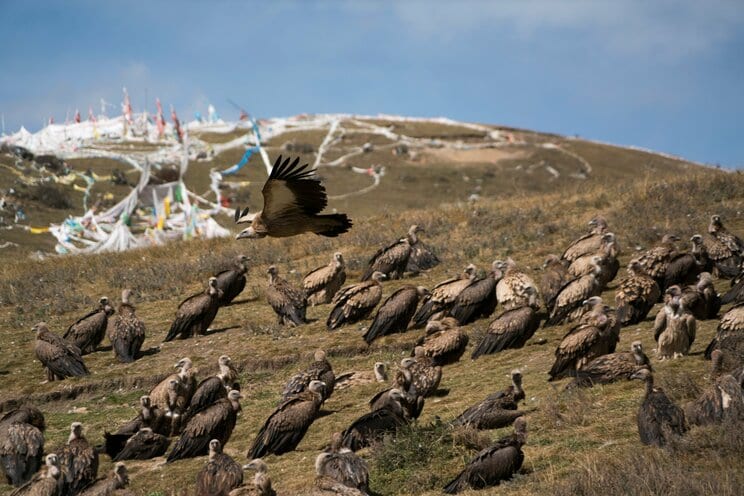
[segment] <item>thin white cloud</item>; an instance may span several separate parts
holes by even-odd
[[[686,57],[702,55],[734,36],[744,25],[744,10],[738,0],[681,1],[607,0],[588,1],[584,0],[509,0],[498,2],[465,1],[459,2],[397,2],[393,11],[415,36],[429,40],[449,40],[475,29],[489,29],[527,40],[539,40],[546,30],[564,30],[582,35],[588,35],[599,45],[617,54],[633,56],[649,56],[675,61]]]

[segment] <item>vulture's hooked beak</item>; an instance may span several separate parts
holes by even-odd
[[[260,237],[256,232],[254,228],[252,227],[248,227],[248,228],[240,232],[236,237],[236,239],[255,239]]]

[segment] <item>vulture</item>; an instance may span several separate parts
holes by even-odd
[[[209,442],[209,458],[207,464],[197,473],[196,480],[196,496],[227,496],[234,489],[240,486],[243,481],[243,470],[242,466],[222,451],[222,446],[219,440],[214,439]]]
[[[416,346],[422,346],[424,351],[425,356],[431,357],[433,365],[438,366],[443,366],[452,364],[457,362],[464,353],[469,340],[468,335],[463,332],[459,326],[456,319],[450,317],[446,317],[441,320],[433,320],[429,321],[426,327],[426,335],[421,338],[416,342]]]
[[[116,461],[136,459],[137,460],[146,460],[164,455],[170,444],[170,439],[164,435],[153,432],[152,428],[144,427],[127,440],[122,450],[112,459]]]
[[[168,417],[182,413],[187,409],[196,388],[196,378],[192,366],[192,361],[187,357],[180,359],[175,365],[175,368],[179,369],[178,373],[170,375],[153,388],[149,393],[150,401],[152,405],[156,406],[165,411]]]
[[[694,285],[684,288],[679,295],[681,306],[686,310],[693,314],[696,319],[703,320],[716,319],[722,304],[721,299],[715,289],[711,274],[707,272],[701,272],[698,276],[698,282]],[[677,290],[679,290],[679,286],[671,286],[673,296],[677,296]]]
[[[448,279],[438,284],[432,289],[430,293],[423,298],[421,306],[414,315],[413,320],[413,327],[416,328],[424,327],[431,318],[442,316],[452,307],[458,295],[475,281],[476,273],[476,267],[470,263],[460,276]]]
[[[241,409],[239,401],[242,397],[239,391],[233,390],[228,393],[228,397],[219,400],[212,405],[196,413],[183,428],[181,436],[167,458],[167,463],[186,458],[201,456],[208,453],[209,442],[213,439],[217,439],[223,445],[229,440],[236,423],[238,413]]]
[[[258,433],[247,455],[251,459],[260,458],[268,454],[280,455],[294,450],[303,438],[308,429],[316,418],[323,400],[323,390],[325,386],[321,381],[313,380],[305,391],[297,394],[282,402],[268,418]]]
[[[737,304],[744,303],[744,271],[741,271],[736,277],[732,279],[731,283],[731,287],[721,298],[721,303],[724,304],[733,303]]]
[[[622,379],[630,380],[631,376],[641,368],[647,368],[652,370],[650,362],[643,350],[641,341],[634,341],[631,345],[630,352],[619,352],[603,355],[593,359],[577,371],[576,377],[573,382],[568,385],[567,388],[576,387],[591,387],[595,384],[605,384],[614,382]]]
[[[370,445],[373,440],[381,438],[386,433],[394,431],[399,427],[406,425],[409,421],[403,408],[402,403],[405,399],[404,393],[394,388],[387,397],[388,401],[385,405],[356,419],[342,434],[342,446],[352,451],[356,451]]]
[[[708,269],[705,265],[705,261],[702,260],[701,249],[703,240],[702,236],[696,234],[690,238],[692,245],[692,250],[689,252],[677,252],[671,259],[667,265],[664,275],[662,287],[667,288],[676,285],[683,285],[690,284],[695,282],[699,273]]]
[[[106,335],[106,331],[109,316],[113,315],[114,311],[110,305],[108,298],[104,296],[99,299],[99,307],[82,317],[68,328],[63,337],[66,340],[80,349],[82,355],[93,353]]]
[[[68,492],[72,494],[77,494],[96,480],[98,471],[99,457],[97,450],[87,441],[83,434],[82,424],[74,421],[71,425],[71,432],[67,444],[57,450],[56,454],[63,472]]]
[[[607,230],[608,226],[606,220],[602,217],[598,216],[590,220],[588,224],[591,228],[589,233],[572,242],[560,258],[569,262],[571,262],[585,255],[595,253],[602,246],[602,236]]]
[[[730,308],[728,312],[723,315],[717,329],[716,335],[707,347],[705,353],[707,359],[711,358],[713,349],[721,349],[731,355],[734,361],[737,366],[744,364],[744,302]]]
[[[292,327],[304,324],[306,323],[306,309],[307,303],[304,292],[294,287],[284,279],[278,276],[278,269],[273,265],[268,268],[267,272],[269,275],[269,284],[266,290],[266,297],[267,301],[277,315],[279,324]]]
[[[704,245],[708,254],[714,265],[717,276],[725,278],[732,278],[738,276],[741,270],[741,265],[744,255],[744,242],[738,237],[727,230],[724,226],[719,215],[712,215],[710,223],[708,227],[708,235],[704,240]]]
[[[43,458],[45,422],[42,413],[33,407],[21,407],[20,409],[9,411],[0,421],[0,464],[8,484],[18,487],[28,482],[41,467]]]
[[[151,404],[150,396],[145,395],[140,397],[141,412],[132,420],[123,425],[116,433],[112,434],[104,431],[104,443],[103,452],[107,454],[113,459],[123,450],[128,439],[137,433],[140,429],[149,428],[154,432],[166,436],[170,435],[171,431],[171,419],[165,416],[165,411]]]
[[[525,395],[522,385],[522,373],[518,370],[513,370],[511,374],[512,384],[503,391],[498,391],[489,395],[482,401],[470,407],[452,421],[452,425],[461,426],[467,426],[477,429],[494,429],[509,426],[518,418],[528,412],[517,410],[519,402],[525,400]]]
[[[631,261],[628,268],[628,276],[621,280],[616,291],[615,300],[616,307],[619,309],[623,308],[623,319],[620,321],[622,326],[634,325],[644,320],[648,314],[660,297],[660,289],[656,281],[648,275],[638,261]]]
[[[505,309],[509,309],[526,304],[528,299],[526,288],[530,287],[534,289],[535,293],[539,293],[537,286],[531,277],[519,269],[514,261],[509,257],[505,263],[499,262],[493,262],[498,265],[504,267],[503,277],[498,282],[496,286],[496,298],[498,302],[502,304]]]
[[[251,486],[246,485],[240,486],[229,493],[229,496],[276,496],[276,493],[273,489],[271,479],[268,474],[268,468],[265,462],[260,459],[254,459],[242,467],[245,470],[256,470]]]
[[[369,280],[374,272],[381,272],[389,279],[399,279],[403,277],[405,271],[412,252],[412,248],[417,242],[416,233],[423,230],[419,227],[414,225],[410,228],[406,237],[380,249],[372,256],[360,281],[365,281]]]
[[[195,334],[204,335],[213,321],[217,314],[223,293],[217,287],[217,279],[214,277],[210,277],[208,283],[208,287],[206,291],[191,296],[180,303],[176,312],[176,317],[170,328],[168,333],[164,341],[170,341],[176,338],[185,339],[193,336]]]
[[[568,274],[567,268],[561,259],[552,254],[547,256],[542,266],[544,272],[540,284],[540,292],[546,305],[553,303],[556,296],[565,283],[572,278]],[[553,308],[547,305],[546,309],[550,312]]]
[[[358,385],[369,384],[375,382],[382,383],[387,381],[388,377],[385,363],[381,362],[375,362],[372,371],[356,371],[344,373],[336,377],[334,390],[339,390]]]
[[[521,468],[524,458],[522,447],[525,443],[527,434],[526,422],[523,418],[519,418],[514,421],[514,434],[504,437],[488,448],[481,451],[469,462],[461,473],[444,488],[444,494],[455,494],[468,489],[481,489],[499,484],[501,481],[508,480]]]
[[[678,255],[675,243],[681,239],[677,235],[665,234],[659,244],[648,250],[640,255],[634,260],[638,262],[646,273],[656,281],[661,291],[667,289],[664,285],[665,277],[669,263]]]
[[[661,388],[654,387],[653,374],[649,368],[641,368],[631,376],[631,379],[643,380],[645,384],[645,395],[637,415],[637,424],[641,442],[646,445],[665,446],[670,436],[681,436],[688,430],[684,412],[669,398]]]
[[[330,303],[335,295],[346,281],[346,277],[345,264],[342,253],[336,252],[329,264],[317,268],[308,273],[302,280],[302,287],[307,298],[307,303],[312,306]]]
[[[584,301],[593,296],[598,296],[601,292],[601,283],[598,277],[601,270],[599,263],[599,257],[595,256],[593,260],[594,264],[594,271],[582,276],[573,279],[567,282],[561,289],[551,304],[552,310],[549,317],[544,323],[544,327],[560,324],[567,320],[575,320],[576,316],[576,311],[580,309]]]
[[[132,292],[129,288],[122,291],[122,301],[118,308],[117,315],[113,317],[108,337],[112,344],[113,351],[119,362],[126,363],[130,363],[136,360],[138,356],[145,338],[145,325],[135,314],[135,308],[130,302],[130,297]]]
[[[435,390],[439,382],[437,378],[432,390],[426,390],[420,383],[418,388],[414,385],[411,370],[412,365],[417,361],[412,358],[406,358],[401,361],[401,367],[394,380],[393,387],[388,388],[379,392],[369,401],[370,411],[374,412],[379,409],[385,407],[396,398],[400,397],[400,404],[410,419],[418,418],[424,406],[424,396],[429,394]],[[438,369],[441,377],[441,368]]]
[[[430,396],[436,392],[441,380],[442,372],[441,366],[436,364],[432,358],[426,355],[425,347],[419,346],[414,347],[413,362],[404,365],[405,359],[401,362],[401,367],[406,367],[410,374],[411,386],[408,388],[411,393],[425,397]]]
[[[582,322],[572,328],[564,335],[555,352],[555,361],[549,373],[549,382],[567,376],[575,376],[577,371],[592,359],[602,355],[614,352],[619,338],[620,327],[618,322],[607,313],[606,308],[601,304],[600,309],[591,311],[584,317]]]
[[[100,479],[80,493],[80,496],[111,496],[117,494],[117,490],[126,488],[129,484],[129,480],[127,468],[121,461],[115,464],[109,477]]]
[[[83,361],[79,348],[73,344],[58,336],[52,333],[44,322],[35,325],[32,329],[36,333],[35,348],[35,355],[45,369],[47,374],[47,380],[51,381],[58,380],[62,380],[67,377],[76,377],[89,375],[89,372]]]
[[[570,278],[579,277],[588,274],[594,270],[594,264],[597,263],[600,267],[600,271],[598,275],[602,288],[606,287],[609,282],[613,280],[619,270],[619,262],[617,258],[619,251],[614,233],[609,232],[602,235],[602,244],[596,252],[583,255],[572,262],[567,269],[568,274]],[[598,261],[593,260],[598,257]]]
[[[313,168],[308,169],[308,164],[299,166],[299,157],[293,161],[289,158],[282,160],[281,154],[275,162],[270,174],[262,189],[264,202],[262,211],[249,215],[247,207],[242,211],[236,210],[235,219],[238,224],[251,222],[251,226],[239,233],[235,239],[254,239],[267,237],[288,237],[308,233],[329,237],[334,237],[347,232],[352,226],[351,220],[344,214],[336,214],[318,215],[327,205],[327,197],[325,189],[317,177]]]
[[[216,287],[223,292],[219,302],[219,306],[225,306],[230,304],[244,289],[246,285],[246,274],[248,270],[247,262],[251,259],[245,255],[238,255],[232,268],[220,272],[215,276],[217,280]]]
[[[360,491],[360,494],[369,494],[369,472],[367,464],[363,459],[347,448],[342,447],[342,438],[341,433],[335,432],[332,436],[329,448],[321,453],[316,458],[315,464],[316,476],[319,478],[327,478],[346,487]]]
[[[327,400],[332,394],[335,384],[336,378],[331,365],[327,359],[325,351],[321,350],[317,350],[314,354],[314,362],[309,365],[306,370],[295,375],[288,381],[282,393],[282,399],[286,400],[295,395],[307,390],[312,381],[320,381],[325,385],[321,392],[323,401]]]
[[[214,376],[209,377],[203,380],[197,385],[189,402],[188,407],[183,417],[183,422],[187,423],[190,418],[197,412],[213,404],[219,399],[226,398],[228,390],[231,389],[238,377],[237,371],[232,365],[230,357],[226,355],[221,355],[218,360],[219,372]]]
[[[719,423],[727,419],[738,421],[744,420],[744,393],[742,389],[741,382],[732,375],[723,373],[723,353],[719,350],[713,350],[712,355],[712,383],[696,400],[685,407],[685,417],[691,425],[705,425],[713,423]]]
[[[684,312],[682,307],[678,301],[671,299],[657,314],[654,325],[654,339],[658,342],[657,353],[661,360],[668,358],[676,358],[688,354],[691,346],[695,340],[696,328],[696,321],[693,315]]]
[[[420,299],[428,295],[428,290],[422,286],[418,286],[406,285],[396,291],[385,300],[380,306],[370,326],[363,336],[363,338],[367,344],[371,344],[374,340],[380,337],[395,333],[401,333],[405,332],[412,318],[415,313]]]
[[[490,323],[486,333],[471,355],[471,359],[476,359],[482,355],[497,353],[506,349],[523,347],[539,328],[540,318],[537,312],[538,308],[537,297],[533,288],[527,288],[529,299],[526,305],[512,308],[504,311],[500,314]]]
[[[497,304],[496,293],[497,284],[502,277],[502,271],[497,267],[498,262],[492,263],[492,269],[484,278],[477,280],[472,284],[463,290],[456,298],[452,306],[447,313],[449,316],[453,317],[458,321],[459,325],[466,325],[480,318],[487,318],[494,312]]]
[[[37,473],[32,479],[9,494],[12,496],[61,496],[65,494],[63,491],[64,485],[64,480],[57,455],[53,454],[49,454],[45,456],[46,471]]]
[[[330,330],[334,330],[344,325],[354,323],[367,317],[382,298],[382,288],[380,281],[386,277],[382,272],[375,272],[372,276],[370,280],[351,285],[342,289],[334,296],[333,300],[334,306],[327,320],[326,326]]]
[[[417,274],[439,265],[440,261],[436,254],[432,250],[429,246],[425,244],[416,237],[416,232],[423,232],[423,229],[413,225],[409,231],[409,237],[411,234],[411,229],[413,232],[414,241],[405,271],[413,274]]]

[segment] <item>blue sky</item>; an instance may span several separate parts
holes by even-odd
[[[97,111],[101,98],[118,104],[122,86],[128,87],[136,111],[142,108],[147,94],[151,111],[155,95],[189,119],[211,101],[227,119],[235,119],[238,113],[226,102],[229,97],[260,117],[326,112],[385,113],[419,116],[435,116],[529,128],[663,151],[701,162],[744,168],[744,3],[740,1],[691,0],[669,1],[472,1],[323,2],[57,1],[0,0],[0,108],[8,133],[21,125],[35,131],[52,114],[58,123],[79,108],[84,115],[91,104]]]

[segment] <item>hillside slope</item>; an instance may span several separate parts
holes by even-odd
[[[5,410],[22,400],[31,400],[47,414],[47,448],[63,444],[71,421],[82,421],[90,440],[100,444],[104,432],[135,416],[138,398],[182,356],[191,356],[202,378],[214,370],[217,357],[227,352],[240,367],[244,409],[225,451],[241,462],[257,431],[276,404],[284,382],[310,360],[318,346],[327,350],[336,371],[370,370],[374,362],[383,361],[394,367],[410,350],[421,331],[386,337],[367,348],[360,336],[368,321],[330,333],[324,328],[329,306],[314,307],[307,313],[315,322],[295,329],[280,328],[263,295],[268,264],[276,264],[282,274],[295,284],[307,270],[326,263],[333,251],[344,252],[351,282],[358,278],[369,255],[382,244],[401,235],[413,222],[426,228],[425,241],[434,246],[444,262],[437,269],[413,279],[384,283],[384,296],[409,281],[430,287],[472,262],[484,269],[494,260],[510,256],[533,271],[548,253],[559,253],[568,242],[585,231],[587,219],[603,213],[622,244],[624,264],[636,249],[650,246],[662,232],[673,231],[684,239],[704,230],[710,214],[719,213],[734,232],[744,233],[744,177],[680,164],[644,154],[657,171],[624,181],[612,179],[622,167],[620,158],[598,178],[575,185],[568,179],[559,190],[545,193],[538,182],[535,191],[514,190],[493,176],[494,192],[473,203],[459,201],[466,190],[457,167],[458,186],[439,196],[453,201],[415,210],[392,202],[396,199],[430,205],[422,192],[405,196],[370,195],[380,203],[356,207],[354,230],[336,240],[307,236],[285,240],[265,239],[250,243],[225,239],[174,244],[145,250],[3,264],[0,273],[0,346],[4,360],[0,403]],[[477,494],[736,494],[744,483],[743,439],[739,429],[727,434],[720,426],[692,431],[685,442],[666,452],[640,446],[634,417],[644,389],[639,382],[619,383],[574,393],[563,392],[564,383],[546,382],[556,343],[566,330],[563,326],[541,329],[524,348],[485,357],[474,363],[467,357],[489,322],[485,319],[466,327],[472,341],[463,360],[445,368],[441,387],[450,393],[429,400],[416,426],[361,454],[371,463],[371,488],[380,494],[435,494],[481,446],[511,430],[488,432],[478,436],[448,430],[440,425],[489,393],[507,386],[509,370],[521,368],[527,393],[526,406],[538,409],[528,416],[529,435],[523,472],[513,482]],[[108,350],[85,356],[92,376],[43,385],[40,364],[33,359],[31,326],[43,319],[59,334],[103,294],[115,299],[125,286],[136,290],[138,313],[147,323],[146,356],[131,364],[117,364]],[[295,453],[265,458],[278,494],[304,494],[312,481],[314,459],[334,431],[341,430],[367,409],[366,402],[380,387],[374,384],[337,392],[322,408],[327,414],[315,422]],[[243,303],[221,310],[209,336],[161,344],[179,301],[204,287],[205,280],[239,252],[253,258]],[[689,401],[706,382],[709,364],[700,355],[715,331],[716,321],[701,322],[692,355],[678,360],[653,363],[659,383],[679,402]],[[188,494],[197,470],[206,462],[204,457],[163,466],[162,459],[128,463],[134,493],[155,495]],[[619,349],[625,349],[638,338],[649,352],[654,346],[650,319],[622,332]],[[597,145],[568,140],[568,145],[603,160]],[[101,474],[111,467],[109,459],[102,458]],[[329,191],[340,187],[328,173]],[[611,303],[614,293],[610,288],[603,296]],[[626,156],[628,171],[634,161]]]

